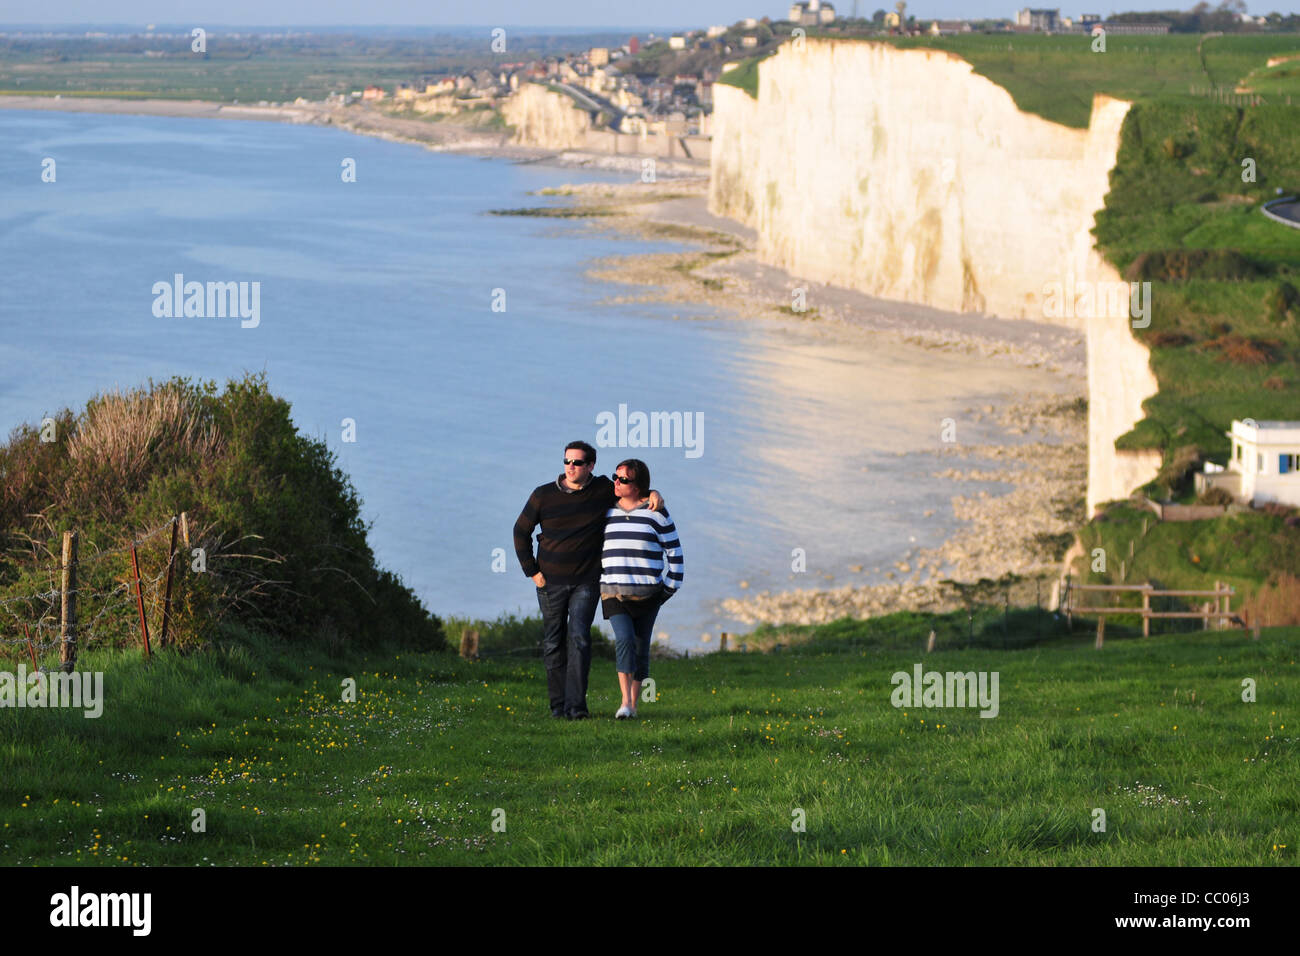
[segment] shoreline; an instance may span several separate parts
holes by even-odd
[[[923,349],[961,353],[983,362],[1006,363],[1060,374],[1068,386],[1061,393],[1005,394],[1000,404],[964,409],[973,421],[995,420],[1011,435],[1040,434],[1026,444],[952,445],[936,455],[934,476],[955,481],[999,481],[1013,486],[1007,495],[952,496],[950,504],[962,527],[933,549],[910,548],[890,567],[849,566],[841,574],[864,581],[834,588],[801,588],[718,599],[718,612],[745,625],[820,624],[846,615],[866,617],[903,610],[946,611],[962,606],[953,593],[938,583],[941,576],[969,582],[1010,572],[1026,576],[1016,600],[1033,599],[1036,584],[1055,579],[1061,561],[1041,558],[1032,537],[1071,531],[1080,517],[1062,518],[1085,495],[1087,470],[1086,349],[1083,334],[1061,326],[939,310],[806,281],[758,261],[755,230],[707,213],[707,165],[658,158],[656,183],[587,183],[543,192],[568,197],[589,215],[563,221],[629,237],[684,243],[688,251],[610,256],[588,263],[588,277],[649,290],[602,299],[602,305],[651,300],[707,308],[724,316],[798,321],[816,334],[877,336]],[[642,157],[518,146],[507,142],[509,133],[390,116],[365,107],[331,108],[319,104],[264,106],[191,101],[3,95],[0,109],[257,121],[332,126],[357,134],[418,145],[434,151],[569,167],[619,170],[640,176]],[[809,311],[796,314],[790,307],[794,288],[805,288]],[[993,469],[960,465],[965,458],[994,463]]]
[[[112,115],[133,115],[270,122],[333,127],[359,135],[422,146],[428,150],[531,163],[541,163],[569,168],[596,168],[640,173],[642,157],[528,146],[510,143],[510,133],[462,124],[397,117],[365,105],[334,107],[318,102],[272,106],[199,100],[138,99],[86,96],[0,94],[0,110],[24,110]],[[668,178],[707,174],[708,164],[677,159],[655,158],[658,175]]]
[[[843,616],[869,617],[905,610],[945,612],[963,606],[955,591],[938,583],[945,577],[969,583],[1013,573],[1024,579],[1011,588],[1012,603],[1041,601],[1045,610],[1055,607],[1060,558],[1046,556],[1035,536],[1068,535],[1082,521],[1088,465],[1086,343],[1083,333],[1062,326],[945,311],[806,281],[757,261],[755,231],[707,213],[707,177],[651,184],[581,184],[543,193],[572,197],[577,208],[591,213],[564,221],[635,238],[687,243],[689,251],[611,256],[591,263],[589,278],[642,288],[641,293],[612,296],[602,302],[653,301],[707,308],[738,320],[757,317],[796,321],[813,333],[885,339],[928,350],[963,354],[980,363],[1038,368],[1059,376],[1065,387],[1058,393],[1004,393],[998,403],[964,409],[971,422],[996,421],[1008,435],[1027,437],[1023,444],[949,445],[934,453],[933,476],[957,482],[1004,482],[1012,487],[1006,494],[952,495],[950,505],[960,527],[935,548],[911,547],[890,564],[846,567],[837,577],[862,581],[841,586],[767,590],[717,601],[719,613],[748,626],[822,624]],[[791,289],[805,287],[809,313],[791,312]]]

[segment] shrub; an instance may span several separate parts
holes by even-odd
[[[1266,299],[1266,306],[1269,317],[1272,321],[1279,323],[1295,317],[1300,311],[1300,292],[1288,282],[1284,281],[1277,284],[1269,293]]]
[[[1243,603],[1243,614],[1248,621],[1269,627],[1300,625],[1300,577],[1288,572],[1277,573],[1251,598]]]
[[[1254,365],[1267,364],[1275,361],[1283,343],[1276,340],[1254,339],[1239,335],[1227,334],[1202,342],[1199,347],[1206,350],[1218,351],[1220,360],[1240,365]]]
[[[1234,249],[1164,249],[1140,253],[1125,271],[1124,276],[1128,281],[1183,281],[1192,279],[1229,280],[1257,278],[1262,271],[1254,262]]]
[[[214,382],[196,384],[181,378],[131,391],[93,397],[79,415],[65,409],[56,418],[56,441],[40,442],[40,429],[22,425],[0,449],[0,592],[25,593],[49,587],[62,529],[76,529],[82,538],[83,590],[116,595],[129,572],[129,557],[124,550],[97,560],[100,553],[122,548],[183,510],[189,514],[192,546],[205,549],[207,572],[190,573],[184,560],[173,615],[178,640],[203,640],[225,615],[292,640],[320,641],[335,633],[356,644],[390,640],[435,650],[444,646],[440,623],[395,576],[376,567],[356,491],[324,443],[297,433],[288,403],[270,394],[264,373],[229,382],[220,394]],[[115,609],[106,601],[98,632],[133,642],[133,606]],[[166,528],[141,553],[142,578],[166,566]]]
[[[1151,484],[1157,488],[1162,498],[1171,499],[1180,495],[1189,485],[1192,472],[1200,461],[1201,454],[1198,446],[1193,444],[1179,447],[1171,453],[1166,453],[1161,469]]]
[[[1212,487],[1201,494],[1198,500],[1198,504],[1205,505],[1232,505],[1236,500],[1230,492],[1221,487]]]
[[[1192,341],[1192,337],[1180,331],[1166,330],[1158,330],[1147,335],[1146,340],[1150,346],[1171,348],[1185,345]]]

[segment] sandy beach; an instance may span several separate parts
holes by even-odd
[[[1053,607],[1058,564],[1036,538],[1069,533],[1082,519],[1087,477],[1086,346],[1081,332],[1041,323],[945,312],[919,305],[881,300],[858,292],[807,281],[758,261],[754,230],[707,212],[707,177],[648,184],[584,184],[557,190],[598,215],[583,221],[590,230],[613,229],[630,236],[690,242],[689,252],[609,257],[592,264],[591,277],[636,286],[639,292],[614,297],[611,302],[642,300],[708,307],[738,320],[766,317],[800,321],[810,336],[883,338],[921,348],[970,355],[973,371],[987,376],[1005,363],[1048,371],[1061,378],[1061,393],[1007,393],[999,403],[964,409],[968,421],[992,421],[1025,440],[1022,444],[948,445],[935,455],[933,476],[957,482],[1005,482],[1013,487],[1007,494],[953,495],[947,506],[963,528],[937,548],[912,548],[889,567],[845,566],[833,585],[761,592],[720,603],[725,614],[748,624],[817,624],[845,616],[866,617],[905,609],[943,611],[961,606],[953,589],[938,584],[943,577],[969,583],[1015,573],[1024,580],[1012,589],[1011,601]],[[808,312],[791,312],[792,289],[804,287]]]
[[[953,495],[947,506],[963,528],[937,548],[908,550],[889,567],[848,566],[820,586],[756,593],[720,602],[723,613],[747,624],[816,624],[844,616],[865,617],[906,609],[942,611],[960,606],[953,591],[939,584],[944,577],[969,583],[1013,573],[1026,579],[1012,594],[1012,602],[1054,604],[1052,587],[1059,565],[1035,538],[1065,533],[1084,520],[1083,503],[1087,479],[1086,352],[1081,332],[1036,322],[946,312],[918,305],[877,299],[857,292],[805,280],[759,262],[754,230],[707,212],[708,167],[691,161],[656,161],[657,183],[639,182],[642,158],[540,149],[509,144],[507,133],[391,116],[366,106],[327,107],[322,104],[263,106],[168,100],[117,100],[93,97],[0,96],[0,108],[323,124],[433,150],[548,164],[627,171],[627,184],[581,184],[549,192],[569,197],[592,217],[564,220],[564,227],[614,231],[620,235],[685,242],[689,251],[609,257],[590,264],[589,276],[636,288],[607,302],[659,301],[709,309],[738,320],[766,317],[800,322],[811,337],[880,337],[915,347],[969,355],[973,368],[986,376],[1004,363],[1044,370],[1060,377],[1060,393],[1006,394],[1000,402],[963,410],[970,421],[995,421],[1024,444],[948,445],[935,455],[932,475],[952,481],[1000,481],[1013,486],[1006,495]],[[795,289],[804,289],[807,311],[791,310]]]

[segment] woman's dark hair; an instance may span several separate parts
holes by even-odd
[[[625,459],[616,466],[615,473],[616,475],[618,468],[626,467],[629,472],[628,477],[633,479],[632,483],[636,486],[639,496],[643,497],[649,493],[650,487],[650,473],[647,465],[639,459]]]
[[[586,460],[594,465],[597,456],[596,451],[591,445],[583,441],[574,441],[566,445],[564,450],[567,458],[567,452],[571,449],[577,449],[582,451]]]

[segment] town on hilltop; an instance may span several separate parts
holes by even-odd
[[[906,2],[897,2],[892,10],[878,9],[869,17],[841,16],[833,4],[819,0],[801,0],[790,5],[785,19],[746,17],[730,25],[713,25],[666,35],[630,36],[622,46],[593,46],[583,50],[485,66],[456,73],[419,75],[387,88],[376,83],[356,90],[331,94],[326,103],[341,106],[362,102],[439,119],[476,111],[496,111],[525,84],[536,83],[567,95],[590,114],[592,127],[637,136],[708,136],[714,82],[749,59],[764,57],[795,35],[837,37],[938,36],[979,33],[1030,34],[1152,34],[1207,32],[1270,32],[1298,29],[1300,15],[1250,16],[1239,0],[1229,0],[1215,9],[1203,2],[1190,12],[1120,13],[1105,19],[1093,12],[1064,17],[1059,9],[1020,8],[1013,19],[944,20],[909,14]]]

